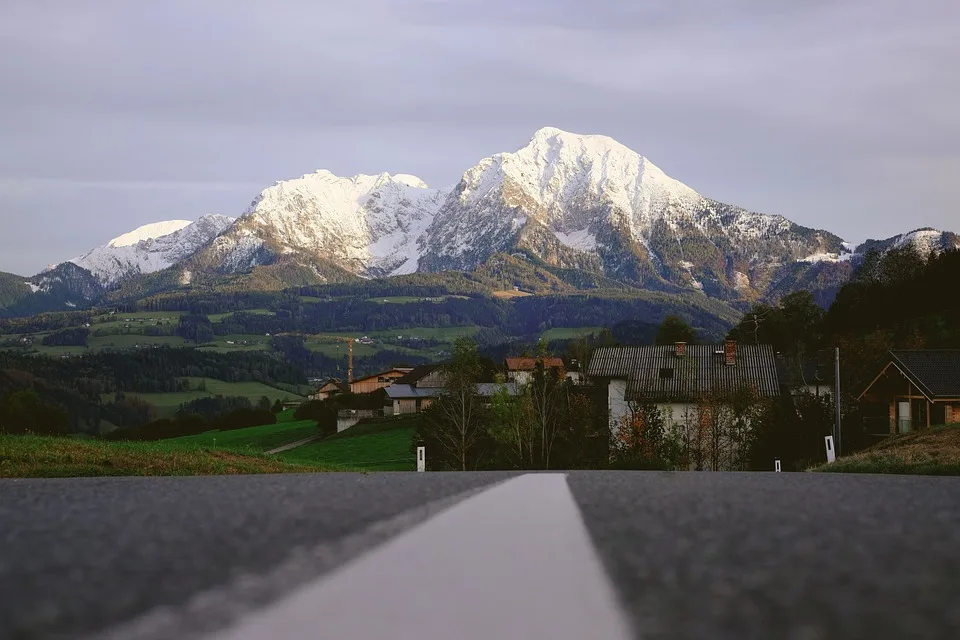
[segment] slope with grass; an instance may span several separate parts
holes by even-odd
[[[415,427],[421,416],[414,414],[407,416],[389,417],[361,422],[354,426],[331,437],[278,454],[279,458],[294,464],[311,464],[340,469],[357,469],[369,471],[415,471],[415,457],[411,449],[411,445]]]
[[[200,398],[213,396],[236,397],[246,397],[255,405],[264,395],[271,401],[304,400],[303,396],[297,395],[291,391],[279,389],[260,382],[227,382],[210,378],[189,378],[191,389],[187,391],[154,393],[140,392],[128,392],[127,397],[135,396],[155,406],[160,418],[172,417],[178,410],[180,405]],[[102,396],[104,402],[111,402],[116,394],[109,393]]]
[[[228,450],[246,453],[261,453],[319,434],[316,421],[305,420],[303,421],[282,421],[274,424],[224,431],[214,430],[195,435],[170,439],[166,442]]]
[[[317,464],[290,462],[267,456],[243,454],[234,451],[212,450],[194,445],[172,443],[171,441],[147,442],[110,442],[69,438],[0,435],[0,477],[14,478],[35,477],[144,476],[248,474],[271,473],[296,473],[325,471]]]
[[[960,424],[926,429],[907,434],[890,437],[862,452],[841,458],[833,463],[821,465],[810,470],[824,472],[872,473],[935,475],[960,475]]]

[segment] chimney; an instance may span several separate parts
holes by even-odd
[[[737,352],[737,343],[733,340],[726,340],[724,346],[724,359],[725,365],[731,366],[736,364]]]
[[[686,353],[686,342],[675,342],[675,356],[679,358],[684,357]]]

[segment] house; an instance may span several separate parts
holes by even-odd
[[[335,378],[330,378],[324,382],[317,388],[315,392],[309,395],[309,400],[324,400],[332,396],[350,392],[350,386]]]
[[[349,384],[350,391],[353,393],[368,393],[390,386],[398,379],[411,372],[413,368],[394,368],[389,370],[352,380]]]
[[[408,375],[395,381],[394,384],[384,389],[393,406],[383,408],[385,414],[401,415],[412,413],[418,413],[429,407],[435,400],[445,392],[442,364],[416,366]],[[508,382],[503,384],[495,383],[480,383],[476,385],[477,395],[486,398],[491,398],[504,388],[511,396],[517,393],[517,383]]]
[[[539,363],[546,369],[551,369],[564,370],[564,364],[561,358],[555,357],[541,357],[537,358],[527,357],[511,357],[505,359],[508,381],[519,384],[529,384],[532,380],[534,371]]]
[[[441,365],[437,364],[417,366],[401,377],[394,380],[385,390],[392,404],[389,410],[394,415],[417,413],[428,407],[434,399],[443,393],[443,378]]]
[[[865,418],[865,424],[870,432],[892,434],[905,433],[921,428],[946,424],[960,423],[960,350],[897,350],[889,352],[888,362],[858,398],[868,406],[876,407],[874,413],[883,414]]]
[[[759,397],[770,398],[780,397],[781,391],[775,354],[771,345],[739,345],[732,340],[720,345],[689,345],[679,342],[674,345],[607,347],[595,349],[588,366],[588,375],[596,384],[607,388],[607,407],[612,431],[642,402],[656,405],[668,425],[697,419],[698,402],[713,396],[729,394],[745,388],[752,389]]]

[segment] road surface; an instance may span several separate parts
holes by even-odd
[[[789,640],[872,638],[960,638],[960,478],[829,475],[624,472],[575,472],[567,474],[407,473],[0,481],[0,638],[201,638],[240,640],[259,638],[598,638],[775,638]]]

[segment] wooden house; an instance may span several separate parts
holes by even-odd
[[[390,386],[397,380],[412,371],[412,368],[395,368],[352,380],[349,385],[351,392],[356,394],[369,393]]]
[[[902,434],[918,429],[947,424],[960,423],[960,350],[896,350],[889,352],[889,360],[858,398],[866,404],[884,410],[883,414],[865,418],[868,430],[877,433]]]

